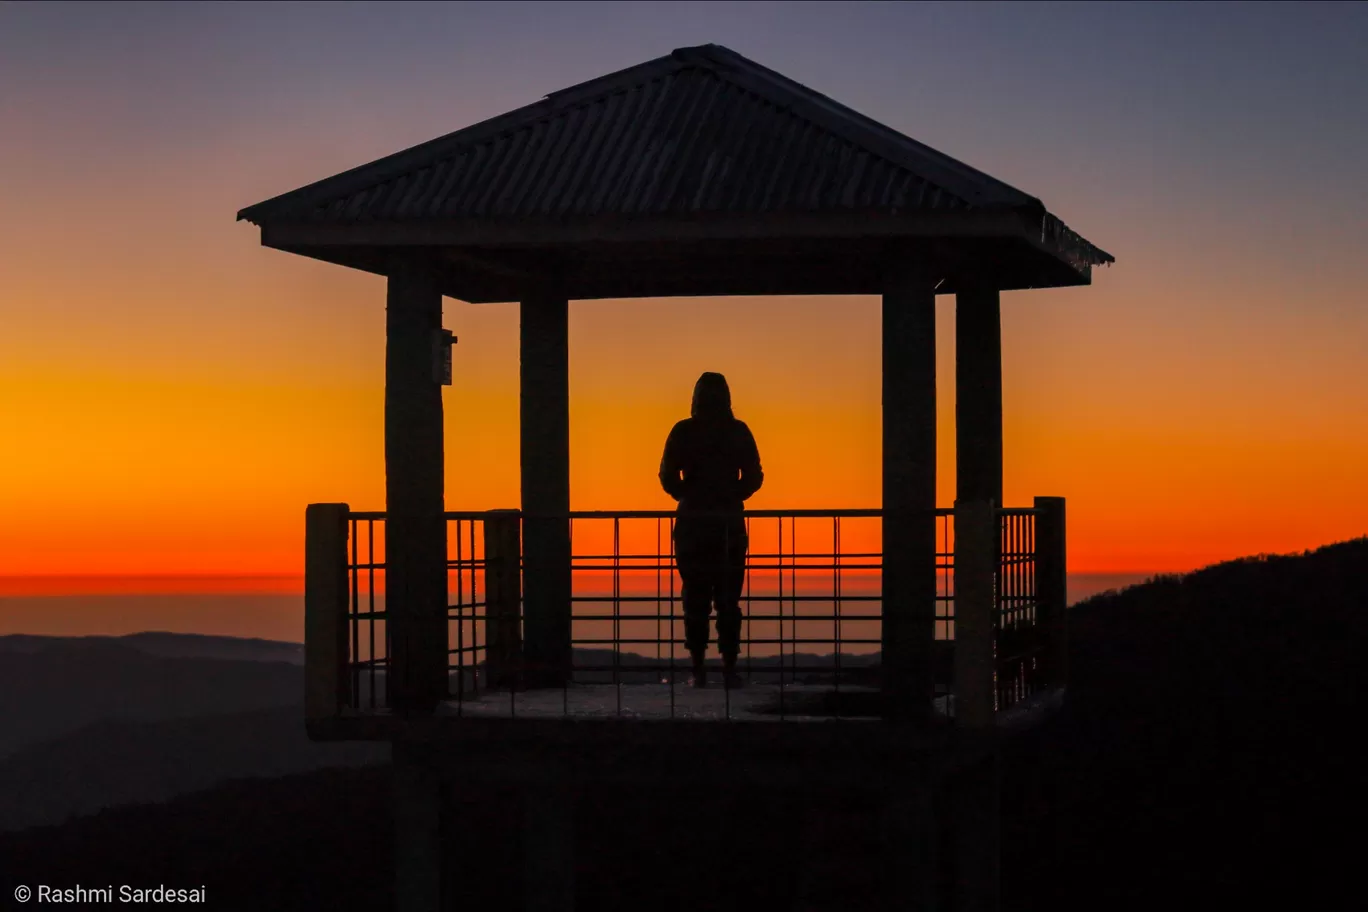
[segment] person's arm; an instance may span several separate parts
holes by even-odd
[[[742,422],[741,459],[739,486],[739,496],[742,501],[746,500],[759,490],[763,483],[763,475],[758,448],[752,433],[746,425]]]
[[[679,451],[681,444],[680,424],[676,424],[667,438],[659,470],[659,477],[662,487],[674,500],[679,501],[682,496],[684,487],[680,465]]]

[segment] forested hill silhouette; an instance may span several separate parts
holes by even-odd
[[[372,742],[321,743],[308,740],[301,717],[302,707],[298,706],[151,720],[112,719],[93,723],[76,730],[20,749],[0,759],[0,831],[59,822],[108,807],[165,800],[176,795],[203,790],[226,780],[249,777],[266,778],[325,767],[371,764],[389,760],[389,744]]]
[[[1004,909],[1100,909],[1317,907],[1357,886],[1355,808],[1348,797],[1358,792],[1358,657],[1368,639],[1368,540],[1356,540],[1295,556],[1246,559],[1096,597],[1071,609],[1070,692],[1063,710],[1049,722],[1010,740],[1004,766]],[[208,885],[216,908],[322,908],[347,898],[373,909],[389,906],[388,776],[378,769],[322,772],[233,784],[155,805],[122,808],[58,826],[0,835],[0,856],[34,882],[122,882],[128,879]],[[832,796],[806,795],[804,805],[761,793],[630,793],[625,790],[579,796],[594,812],[577,815],[577,884],[599,909],[696,908],[705,883],[710,909],[868,907],[877,842],[876,809]],[[462,793],[463,862],[470,904],[498,900],[515,871],[516,821],[503,795],[472,788]],[[703,840],[676,816],[685,805],[721,835]],[[707,870],[708,877],[678,878],[679,870]]]
[[[1210,714],[1236,719],[1257,715],[1264,730],[1276,722],[1301,726],[1306,714],[1341,705],[1360,688],[1344,688],[1360,659],[1368,627],[1368,538],[1360,538],[1296,555],[1251,557],[1214,565],[1186,575],[1161,577],[1117,593],[1104,593],[1076,605],[1070,612],[1071,656],[1070,682],[1073,699],[1091,707],[1091,701],[1104,698],[1109,712],[1123,707],[1144,710],[1161,702],[1180,717],[1210,721]],[[1309,705],[1285,716],[1295,699],[1307,698]]]
[[[1067,906],[1136,909],[1207,903],[1211,908],[1286,903],[1290,909],[1337,896],[1357,867],[1348,854],[1358,840],[1341,838],[1359,825],[1347,797],[1360,791],[1355,729],[1361,727],[1362,657],[1368,641],[1368,541],[1366,537],[1297,555],[1248,557],[1090,598],[1070,610],[1070,684],[1065,712],[1010,744],[1005,793],[1010,826],[1035,844],[1006,837],[1004,865],[1023,893],[1038,897],[1062,890],[1056,898]],[[1042,828],[1057,835],[1056,851],[1042,856]]]

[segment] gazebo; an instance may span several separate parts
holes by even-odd
[[[723,735],[645,725],[556,728],[551,720],[488,719],[443,713],[453,694],[499,660],[517,663],[521,690],[565,686],[573,671],[567,319],[572,299],[721,295],[869,294],[882,296],[883,421],[878,716],[870,748],[956,755],[939,769],[970,769],[1002,728],[1004,661],[1011,652],[1031,697],[1057,691],[1063,684],[1064,502],[1050,497],[1013,512],[1003,507],[1000,295],[1004,290],[1089,285],[1092,268],[1114,259],[1063,225],[1039,200],[851,110],[726,48],[692,47],[551,94],[541,101],[246,208],[237,217],[260,226],[262,245],[387,277],[385,416],[386,508],[384,514],[355,514],[343,503],[309,507],[307,590],[308,717],[315,738],[393,738],[401,791],[400,904],[405,908],[434,908],[443,900],[432,841],[440,838],[430,810],[451,740],[537,757],[545,739],[572,739],[586,753],[674,738],[790,739],[800,754],[823,726],[731,725]],[[449,382],[451,334],[441,327],[443,295],[474,303],[516,302],[521,316],[521,509],[486,516],[480,567],[488,666],[452,668],[452,594],[448,586],[467,558],[453,558],[444,488],[442,383]],[[935,298],[956,295],[957,495],[954,510],[936,508]],[[991,908],[997,887],[985,837],[956,853],[963,908]],[[954,711],[936,705],[937,603],[954,601]],[[569,896],[555,848],[543,851],[541,889],[528,905],[561,909]],[[383,559],[359,557],[360,522],[383,520]],[[938,516],[954,526],[952,595],[938,580],[948,554],[937,540]],[[385,697],[364,709],[357,670],[382,668]],[[383,570],[383,608],[359,604],[358,578]],[[897,830],[915,844],[930,826],[910,810]],[[358,624],[382,620],[381,646],[361,649]],[[955,718],[950,734],[931,734],[948,713]],[[900,798],[889,806],[923,806]]]

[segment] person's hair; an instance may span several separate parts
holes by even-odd
[[[691,409],[691,416],[695,418],[734,418],[731,405],[731,395],[726,379],[722,374],[714,372],[704,372],[699,378],[694,387]]]

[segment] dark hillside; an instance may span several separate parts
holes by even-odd
[[[0,760],[0,831],[51,823],[118,805],[163,800],[179,794],[201,790],[225,780],[252,777],[273,777],[329,766],[349,766],[388,761],[389,747],[384,743],[319,743],[308,740],[299,707],[145,721],[116,720],[94,723],[76,731],[25,747]]]
[[[1354,797],[1362,791],[1354,735],[1364,691],[1360,658],[1368,641],[1368,538],[1297,555],[1242,559],[1092,598],[1070,610],[1070,688],[1067,709],[1049,724],[1014,741],[1008,752],[1008,816],[1015,838],[1007,840],[1006,875],[1019,896],[1054,896],[1068,906],[1137,909],[1184,903],[1282,902],[1296,907],[1345,889],[1358,820]],[[1040,836],[1057,833],[1056,851],[1042,854]]]
[[[69,732],[92,723],[115,720],[155,720],[303,705],[304,672],[302,666],[282,661],[174,657],[150,654],[137,646],[134,638],[53,638],[30,650],[17,648],[21,638],[12,638],[0,661],[0,756],[32,743]]]

